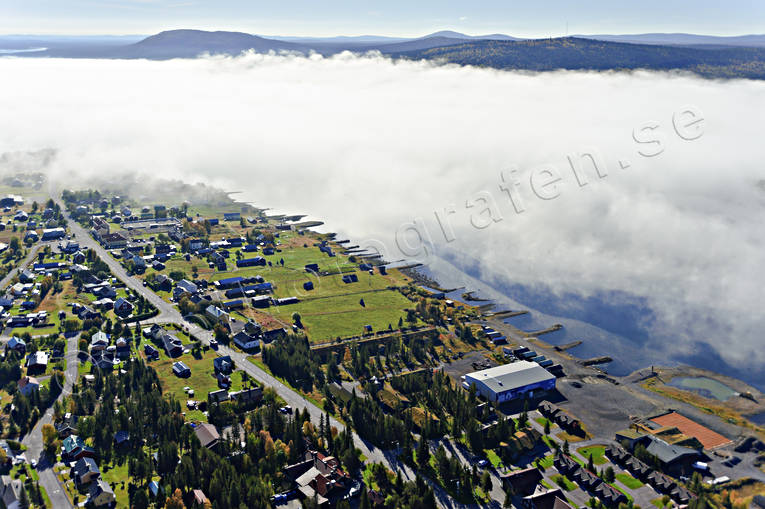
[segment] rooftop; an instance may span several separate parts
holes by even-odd
[[[507,390],[545,381],[556,378],[546,370],[534,362],[526,361],[519,361],[502,365],[467,374],[465,378],[483,382],[488,387],[495,392],[499,393]]]

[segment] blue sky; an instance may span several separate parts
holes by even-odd
[[[720,35],[765,33],[765,2],[758,0],[701,0],[689,1],[667,0],[646,0],[642,2],[615,2],[611,0],[548,0],[541,2],[494,0],[471,2],[444,0],[390,0],[383,2],[327,0],[260,1],[256,0],[1,0],[0,5],[0,34],[148,34],[173,28],[226,29],[266,35],[294,35],[317,36],[374,34],[379,35],[416,36],[442,29],[451,29],[473,34],[500,32],[523,37],[542,37],[565,35],[567,22],[569,33],[608,33],[687,32]]]

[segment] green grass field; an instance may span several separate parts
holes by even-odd
[[[614,477],[621,483],[625,486],[630,489],[637,489],[643,486],[643,483],[639,480],[633,477],[627,473],[619,473]]]
[[[586,459],[592,454],[593,462],[596,465],[601,465],[609,462],[605,456],[605,446],[599,445],[594,446],[583,447],[576,450]]]
[[[362,334],[365,325],[371,325],[375,331],[387,329],[389,325],[396,329],[399,319],[406,319],[405,308],[411,306],[411,302],[397,291],[385,290],[385,291],[346,295],[301,301],[297,304],[271,308],[270,313],[288,323],[292,322],[292,313],[298,312],[307,333],[311,341],[318,342],[336,338]],[[359,300],[364,298],[365,306],[361,307]]]
[[[116,500],[116,507],[129,507],[129,496],[127,488],[131,479],[128,473],[128,464],[126,460],[121,465],[117,464],[112,464],[101,467],[102,479],[111,485],[115,494]]]
[[[577,485],[573,482],[561,474],[558,474],[551,476],[552,480],[565,491],[572,491],[576,489]]]

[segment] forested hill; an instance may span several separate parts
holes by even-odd
[[[627,70],[638,69],[690,71],[709,78],[740,78],[765,79],[765,48],[733,47],[702,49],[686,47],[620,43],[568,37],[564,38],[515,41],[482,40],[465,42],[461,44],[390,54],[398,58],[441,60],[450,63],[508,69],[539,71],[550,71],[559,69],[576,70]]]

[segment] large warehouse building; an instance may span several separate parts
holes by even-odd
[[[475,385],[477,393],[494,402],[502,403],[525,395],[532,397],[537,393],[554,389],[556,377],[536,363],[528,361],[515,362],[467,374],[463,378],[463,387],[469,389],[471,385]]]

